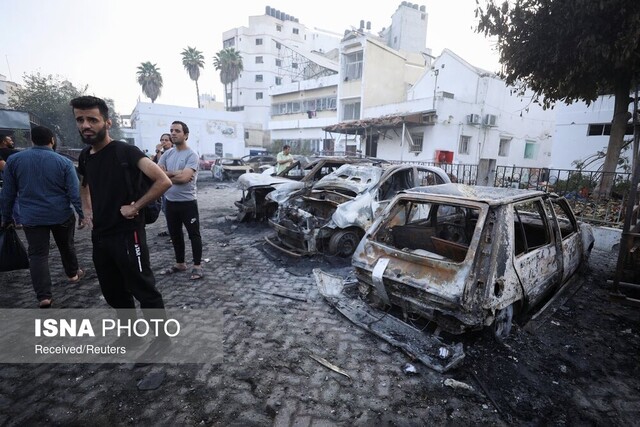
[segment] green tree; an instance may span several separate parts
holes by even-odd
[[[603,165],[603,174],[598,193],[604,196],[609,196],[629,117],[630,89],[639,82],[640,72],[640,2],[636,0],[513,0],[499,4],[493,0],[485,0],[483,8],[477,0],[476,15],[479,21],[477,31],[490,36],[497,36],[497,45],[503,70],[501,74],[508,84],[525,86],[533,90],[544,107],[551,107],[557,100],[569,104],[576,101],[584,101],[588,105],[603,94],[612,94],[616,97],[610,136],[606,155]]]
[[[160,71],[156,64],[147,61],[138,66],[137,77],[137,82],[141,85],[144,95],[151,99],[152,103],[160,96],[163,85],[163,80]]]
[[[50,75],[44,76],[39,73],[34,74],[25,74],[23,78],[24,84],[12,90],[9,97],[9,104],[12,108],[32,113],[40,124],[53,130],[58,137],[58,145],[73,148],[80,148],[84,146],[80,138],[69,103],[71,99],[87,94],[87,85],[80,90],[68,81]],[[120,121],[119,115],[115,111],[112,99],[104,99],[110,109],[112,124],[110,135],[115,138],[121,138]]]
[[[188,73],[191,80],[195,81],[197,96],[197,104],[199,109],[201,107],[200,102],[200,95],[199,91],[198,80],[200,77],[200,69],[204,67],[204,57],[202,53],[195,48],[188,47],[182,51],[182,63],[185,69]]]
[[[243,63],[241,54],[233,48],[225,48],[215,54],[214,61],[214,66],[217,71],[220,71],[220,79],[225,89],[225,99],[226,109],[229,110],[233,103],[232,94],[233,82],[238,79],[239,75],[243,70]]]

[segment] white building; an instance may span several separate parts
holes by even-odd
[[[335,70],[326,67],[335,66],[335,61],[330,61],[332,49],[334,60],[341,35],[317,29],[310,30],[293,16],[267,6],[263,15],[249,17],[249,26],[234,28],[223,33],[223,48],[233,48],[241,53],[244,70],[233,84],[231,90],[227,95],[231,97],[233,109],[244,110],[247,122],[262,124],[263,128],[267,130],[271,107],[269,89],[274,86],[278,86],[331,74],[335,74]]]
[[[326,129],[332,133],[358,136],[359,150],[368,155],[393,160],[406,160],[468,164],[479,164],[482,158],[491,161],[491,166],[548,167],[551,161],[552,141],[554,126],[554,112],[532,103],[530,97],[519,96],[494,74],[474,67],[446,48],[440,57],[411,85],[411,72],[419,68],[416,63],[398,61],[394,67],[390,56],[402,57],[399,53],[385,52],[371,40],[367,40],[369,48],[374,44],[377,55],[365,54],[362,79],[350,79],[348,84],[357,84],[356,90],[341,87],[339,91],[342,119],[358,119],[357,115],[349,116],[348,92],[356,99],[353,112],[362,106],[361,120],[345,121]],[[374,78],[384,81],[373,86],[367,80],[367,70],[375,70]],[[401,83],[409,88],[405,93],[404,99],[400,99]],[[378,88],[373,95],[361,86]],[[371,68],[369,61],[375,57],[379,63]],[[395,80],[384,77],[395,74]],[[404,71],[405,79],[398,78]],[[394,80],[385,85],[386,80]]]
[[[556,123],[553,148],[550,167],[558,169],[575,169],[573,161],[586,161],[599,151],[606,152],[613,118],[614,96],[602,96],[588,106],[583,102],[578,102],[568,105],[559,102],[555,104]],[[625,140],[631,141],[633,137],[633,127],[631,123],[626,127]],[[586,166],[586,170],[595,170],[603,164],[603,158]],[[633,102],[629,107],[629,111],[633,113]]]
[[[19,86],[15,83],[6,79],[6,76],[0,74],[0,108],[5,109],[9,108],[8,101],[11,90]]]
[[[132,113],[131,118],[131,129],[122,129],[126,139],[148,153],[154,153],[162,133],[168,133],[172,122],[178,120],[186,123],[189,128],[188,145],[200,154],[215,154],[222,157],[241,157],[249,153],[245,143],[245,128],[241,113],[221,111],[139,102]]]

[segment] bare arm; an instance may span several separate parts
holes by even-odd
[[[166,171],[166,175],[170,178],[172,184],[185,184],[189,182],[193,179],[195,172],[192,168],[186,167],[185,169],[177,171]]]
[[[80,221],[78,229],[87,226],[91,229],[93,225],[92,222],[92,206],[91,202],[89,184],[80,185],[80,196],[84,218]]]
[[[137,163],[137,167],[149,178],[153,181],[153,184],[145,194],[136,201],[129,205],[125,205],[121,207],[120,212],[125,218],[130,219],[136,216],[141,209],[152,201],[157,199],[171,187],[171,181],[162,169],[150,159],[146,157],[142,157]]]

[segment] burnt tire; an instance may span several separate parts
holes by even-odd
[[[514,305],[512,304],[504,308],[496,311],[495,316],[494,322],[491,326],[491,330],[496,340],[500,342],[504,342],[509,335],[512,327],[513,321]]]
[[[361,239],[360,234],[354,230],[338,230],[333,234],[329,240],[328,248],[331,255],[339,256],[344,258],[349,257],[353,254]]]

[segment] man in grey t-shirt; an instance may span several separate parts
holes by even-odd
[[[190,279],[195,280],[204,278],[204,272],[201,265],[202,251],[202,244],[199,223],[199,215],[196,194],[197,173],[199,161],[197,153],[188,146],[187,141],[189,133],[188,125],[180,121],[174,121],[171,126],[170,131],[172,141],[175,147],[164,153],[160,159],[158,164],[172,181],[172,187],[165,193],[166,209],[165,213],[168,231],[172,241],[176,258],[176,264],[163,272],[164,275],[188,270],[185,261],[185,245],[182,225],[186,228],[191,243],[193,262]]]

